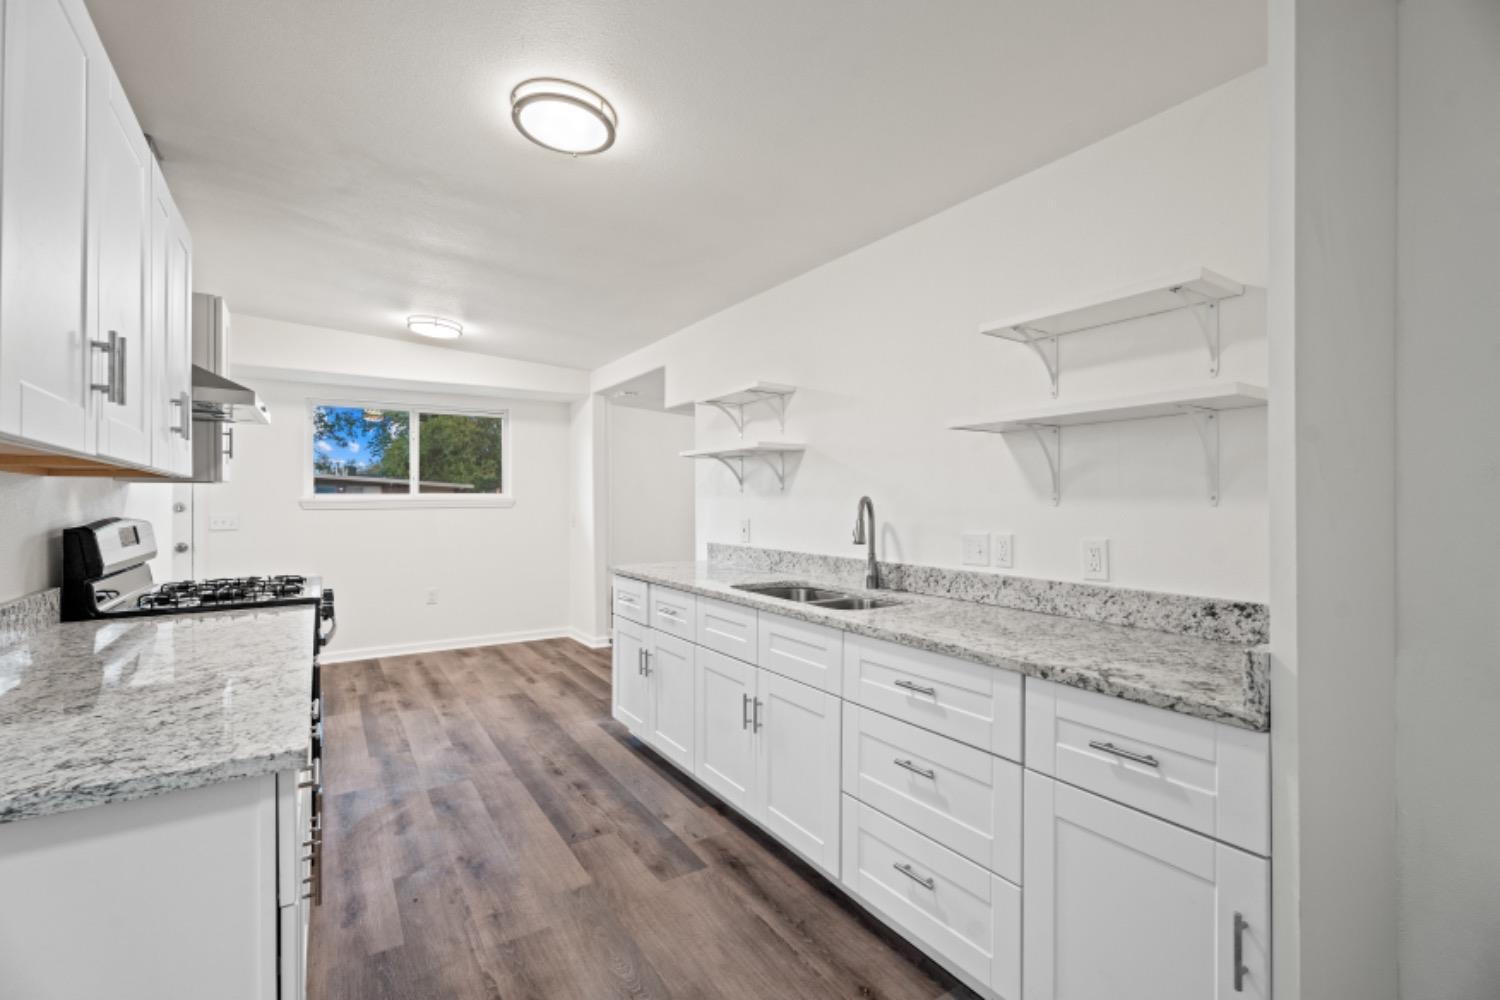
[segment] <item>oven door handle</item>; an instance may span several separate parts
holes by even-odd
[[[327,631],[319,633],[319,645],[320,649],[326,647],[335,636],[337,629],[337,624],[336,615],[329,618],[330,625]]]

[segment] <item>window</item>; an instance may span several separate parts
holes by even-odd
[[[509,504],[508,415],[503,412],[465,412],[409,407],[346,403],[312,404],[310,478],[305,506],[500,506]]]

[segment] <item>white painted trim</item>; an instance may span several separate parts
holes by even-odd
[[[302,509],[314,510],[319,509],[365,509],[369,510],[412,509],[510,508],[515,506],[515,498],[511,496],[495,495],[434,494],[430,495],[347,495],[326,494],[300,498],[299,504]]]
[[[568,627],[567,632],[567,637],[591,649],[600,649],[609,647],[612,643],[612,637],[608,634],[597,636],[589,636],[581,630],[575,627]]]
[[[320,663],[325,665],[334,663],[490,646],[511,644],[561,638],[571,638],[579,641],[572,628],[557,627],[442,640],[434,640],[348,650],[340,649],[320,654],[318,658]]]

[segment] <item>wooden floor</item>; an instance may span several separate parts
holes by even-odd
[[[335,1000],[699,998],[901,1000],[975,996],[860,911],[810,868],[760,834],[631,737],[610,716],[609,653],[558,640],[325,666],[325,896],[311,923],[310,1000]]]

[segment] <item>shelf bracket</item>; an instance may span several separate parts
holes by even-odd
[[[1218,411],[1202,407],[1183,407],[1184,411],[1192,419],[1201,441],[1204,452],[1208,499],[1211,505],[1218,506],[1220,498],[1220,444]]]
[[[1051,477],[1051,492],[1050,501],[1053,506],[1060,505],[1061,440],[1060,435],[1060,426],[1032,424],[1026,427],[1037,441],[1047,460]]]
[[[1184,286],[1176,286],[1170,290],[1192,311],[1197,320],[1209,354],[1209,373],[1211,377],[1218,377],[1220,369],[1220,328],[1218,302],[1208,298]]]
[[[712,400],[708,405],[712,406],[725,414],[735,426],[739,435],[743,439],[745,423],[744,408],[742,404],[736,407],[732,407],[717,400]]]
[[[779,489],[784,492],[785,488],[785,466],[786,458],[784,453],[775,453],[774,462],[771,454],[760,454],[756,455],[777,478]]]
[[[1018,326],[1014,328],[1025,339],[1020,342],[1031,348],[1042,362],[1048,373],[1052,398],[1059,396],[1059,375],[1060,369],[1058,340],[1056,336],[1025,327]]]
[[[744,493],[744,458],[732,459],[716,455],[712,457],[729,470],[736,480],[739,487],[740,492]],[[734,464],[736,461],[738,465]]]

